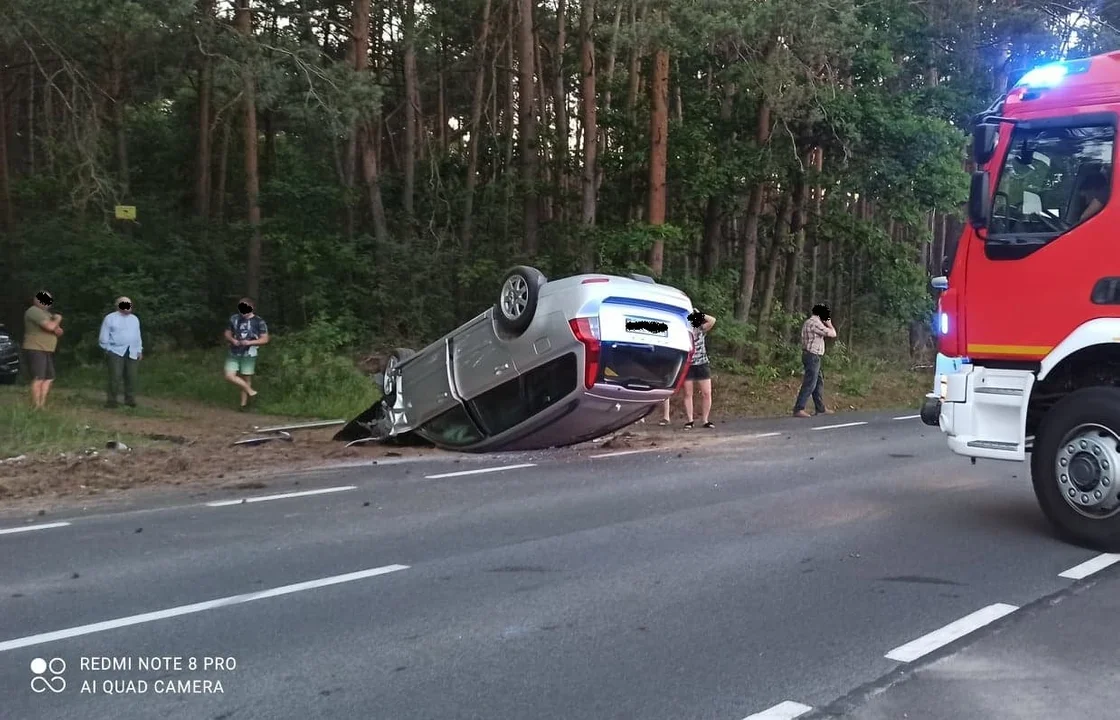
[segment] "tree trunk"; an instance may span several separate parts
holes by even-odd
[[[461,238],[461,259],[469,258],[471,248],[473,217],[473,202],[478,180],[478,153],[481,118],[484,95],[486,68],[485,60],[489,35],[491,0],[486,0],[483,10],[482,22],[476,54],[477,67],[474,85],[469,136],[468,163],[465,192]]]
[[[537,117],[535,113],[534,87],[534,52],[535,48],[533,28],[534,0],[518,0],[519,7],[518,107],[520,118],[521,178],[524,186],[523,215],[523,253],[532,258],[538,251],[538,196],[536,188],[538,177],[537,132]]]
[[[556,51],[554,59],[554,108],[558,137],[555,160],[556,166],[556,183],[560,222],[567,223],[567,204],[566,200],[567,188],[568,154],[570,139],[570,128],[567,104],[568,91],[565,80],[564,63],[564,55],[566,47],[566,23],[567,5],[566,0],[557,0],[557,32]]]
[[[516,13],[517,3],[511,0],[508,5],[508,30],[509,42],[507,46],[506,62],[509,69],[506,75],[505,112],[503,117],[507,138],[504,166],[505,178],[504,220],[503,241],[508,244],[510,232],[509,228],[512,209],[514,179],[519,175],[513,171],[513,160],[516,134],[514,130],[515,117],[514,104],[515,92],[514,88],[515,60],[514,48],[516,33]],[[515,121],[520,123],[520,117]]]
[[[202,55],[200,65],[200,79],[198,125],[198,144],[196,162],[195,214],[202,220],[208,220],[210,212],[212,144],[211,121],[211,109],[213,81],[212,63],[209,54],[212,20],[214,11],[213,0],[199,0],[200,22],[200,33],[204,39],[200,41],[202,45]]]
[[[724,199],[724,192],[721,188],[709,197],[705,214],[700,271],[701,277],[711,277],[719,263],[722,219]],[[733,100],[736,89],[732,82],[726,86],[720,112],[720,133],[727,133],[720,145],[722,155],[728,152],[736,134],[728,132],[733,106]]]
[[[123,40],[113,40],[110,52],[110,62],[109,93],[111,97],[113,125],[115,135],[118,170],[118,178],[122,197],[127,198],[130,193],[130,172],[127,149],[127,138],[124,115],[124,86],[125,64]]]
[[[378,132],[368,119],[358,118],[353,129],[348,150],[348,163],[360,160],[362,176],[367,185],[376,243],[382,247],[390,241],[381,191],[378,155]],[[352,54],[350,58],[356,73],[365,73],[369,65],[370,22],[370,0],[354,0],[352,23]],[[348,165],[348,173],[354,173],[354,165]]]
[[[414,219],[415,176],[417,151],[418,113],[420,101],[415,38],[415,3],[411,0],[403,0],[404,42],[405,117],[403,172],[403,201],[404,211],[411,224]]]
[[[735,316],[740,322],[747,322],[750,316],[757,274],[758,226],[763,204],[763,198],[766,186],[765,181],[758,181],[753,188],[750,195],[744,227],[743,246],[743,267],[740,279],[740,287]],[[769,140],[771,133],[771,111],[769,103],[764,98],[759,109],[757,124],[756,146],[760,149]]]
[[[770,324],[778,275],[784,258],[786,254],[785,249],[791,222],[794,205],[793,200],[788,193],[783,192],[778,216],[776,220],[769,256],[769,260],[764,283],[759,319],[759,338],[766,341],[770,336]]]
[[[0,216],[4,233],[11,233],[14,229],[14,212],[11,195],[8,149],[8,106],[4,90],[7,86],[6,74],[0,64],[0,200],[3,204],[3,212]],[[14,248],[10,245],[6,247],[0,246],[6,255],[10,253],[5,260],[5,265],[12,263],[18,258]],[[14,235],[9,235],[9,242],[15,244]]]
[[[598,134],[595,55],[594,42],[592,33],[595,14],[595,0],[581,0],[581,47],[583,148],[584,154],[582,181],[581,221],[587,232],[584,237],[581,270],[587,272],[593,271],[595,246],[589,236],[596,220],[597,180],[598,173],[597,164]]]
[[[800,312],[801,308],[797,305],[799,275],[804,252],[808,194],[809,194],[808,177],[809,169],[815,155],[815,148],[810,147],[805,153],[802,161],[804,170],[799,175],[794,193],[793,221],[791,227],[793,238],[793,245],[788,254],[784,283],[783,310],[788,313]]]
[[[255,95],[255,79],[250,61],[246,60],[243,70],[244,112],[244,148],[245,176],[248,212],[248,219],[251,229],[249,244],[246,280],[246,295],[258,301],[261,266],[261,249],[258,160],[258,140]],[[250,7],[250,0],[238,0],[236,18],[238,31],[244,38],[249,39],[252,33],[252,21]]]
[[[608,55],[606,69],[606,87],[604,95],[604,109],[609,113],[612,102],[612,87],[617,56],[618,40],[622,14],[624,4],[623,0],[617,0],[613,22],[610,49]],[[597,153],[599,157],[604,157],[607,151],[607,132],[600,132]],[[596,192],[600,190],[604,177],[604,167],[600,164],[596,172]]]
[[[214,197],[214,202],[217,206],[216,215],[216,220],[220,223],[224,221],[224,214],[226,203],[226,197],[229,153],[232,133],[231,123],[227,121],[223,125],[222,141],[219,152],[218,183]]]
[[[644,52],[643,39],[639,32],[639,26],[645,17],[647,0],[633,0],[631,7],[631,18],[632,44],[629,61],[628,87],[626,102],[627,117],[634,130],[638,130],[637,102],[641,79],[641,63]],[[631,200],[627,210],[627,222],[637,220],[641,214],[641,207],[638,201],[641,169],[635,164],[628,169]]]
[[[661,225],[665,223],[666,209],[666,185],[667,163],[669,55],[666,49],[658,48],[654,55],[653,70],[649,88],[651,105],[650,122],[649,199],[647,222],[651,225]],[[649,264],[654,277],[660,277],[663,271],[664,253],[664,241],[656,238],[650,252]]]
[[[814,216],[815,220],[811,260],[810,284],[806,303],[810,305],[817,303],[820,258],[822,218],[824,187],[819,185],[814,188]],[[818,147],[815,157],[815,168],[819,177],[823,169],[823,148]]]

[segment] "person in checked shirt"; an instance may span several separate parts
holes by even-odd
[[[821,364],[825,349],[825,337],[834,338],[838,335],[831,322],[829,308],[825,305],[819,304],[813,307],[812,313],[803,324],[801,331],[802,356],[804,368],[803,381],[793,409],[793,416],[801,418],[812,417],[804,410],[811,395],[815,406],[816,414],[831,414],[824,404],[823,391],[823,379]]]
[[[107,314],[103,320],[99,335],[99,346],[105,351],[109,375],[108,382],[106,407],[117,407],[117,399],[123,383],[124,400],[127,406],[136,407],[135,388],[138,362],[142,359],[143,346],[139,319],[133,312],[132,301],[127,297],[118,297],[117,302],[117,311]]]

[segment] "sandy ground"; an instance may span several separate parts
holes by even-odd
[[[289,440],[275,440],[259,444],[236,445],[236,441],[262,436],[253,429],[307,422],[169,401],[145,400],[145,404],[168,417],[147,417],[94,408],[80,410],[86,421],[142,440],[123,450],[104,447],[89,447],[76,452],[30,455],[0,461],[0,506],[10,511],[29,506],[54,505],[65,500],[99,504],[98,499],[111,497],[130,489],[184,486],[202,490],[219,487],[254,489],[267,487],[263,480],[277,472],[305,470],[340,463],[374,461],[380,458],[459,455],[432,447],[368,443],[348,448],[331,438],[338,428],[291,430]],[[687,447],[712,439],[669,432],[652,421],[636,425],[585,446],[600,449],[623,449],[654,446]]]

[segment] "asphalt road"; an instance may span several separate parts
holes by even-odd
[[[1116,592],[1087,586],[1118,576],[1095,553],[1056,541],[1036,506],[1024,464],[970,463],[948,452],[941,435],[905,411],[893,415],[762,421],[727,427],[707,449],[539,453],[380,464],[286,478],[260,490],[101,515],[4,520],[0,536],[0,715],[6,720],[341,718],[526,720],[600,718],[741,720],[747,717],[941,718],[1056,717],[1014,713],[1019,695],[998,690],[961,685],[977,667],[987,668],[979,677],[1053,682],[1035,694],[1061,709],[1060,690],[1081,676],[1080,694],[1116,675]],[[1061,717],[1113,717],[1102,710]]]

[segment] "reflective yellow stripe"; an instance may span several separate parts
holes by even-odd
[[[992,354],[1026,356],[1045,356],[1052,350],[1052,346],[1038,346],[1016,345],[994,344],[970,344],[968,347],[968,354]]]

